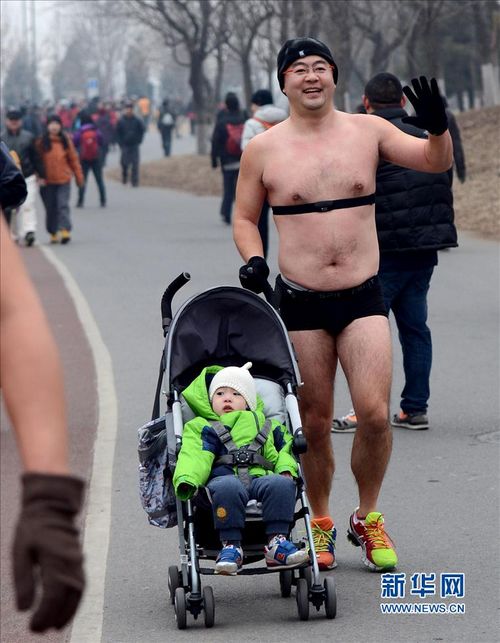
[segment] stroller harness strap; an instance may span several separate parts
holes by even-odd
[[[270,420],[266,420],[262,428],[255,437],[251,444],[237,447],[233,440],[229,431],[221,422],[212,422],[211,424],[219,438],[228,451],[228,453],[219,457],[214,464],[228,464],[236,467],[238,476],[245,487],[249,487],[251,482],[249,474],[249,467],[253,465],[257,465],[267,470],[274,471],[274,466],[259,453],[264,445],[271,430],[272,425]]]

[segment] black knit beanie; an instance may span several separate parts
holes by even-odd
[[[318,55],[334,66],[333,73],[334,82],[337,84],[338,74],[338,69],[330,50],[324,43],[314,38],[308,37],[301,37],[303,38],[291,39],[286,41],[279,52],[277,58],[277,75],[281,90],[283,90],[284,84],[284,73],[291,64],[300,58],[312,55]]]

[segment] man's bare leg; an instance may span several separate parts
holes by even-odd
[[[304,385],[299,391],[300,412],[308,447],[307,453],[301,457],[306,484],[307,494],[313,517],[323,517],[329,515],[329,499],[334,471],[334,456],[331,441],[331,425],[333,414],[333,382],[335,375],[337,360],[334,338],[324,330],[291,332],[290,336],[297,353],[299,368]]]
[[[388,320],[381,316],[372,316],[355,320],[337,337],[338,355],[347,379],[358,423],[353,445],[351,459],[351,467],[358,485],[360,501],[359,515],[363,517],[375,510],[378,497],[392,449],[392,435],[389,424],[389,401],[392,373],[392,363],[391,340]]]

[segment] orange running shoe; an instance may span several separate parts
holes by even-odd
[[[326,517],[312,519],[311,523],[314,547],[318,561],[319,569],[323,571],[332,569],[337,566],[335,555],[336,531],[332,518],[328,516]]]

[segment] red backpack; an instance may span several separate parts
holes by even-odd
[[[227,154],[233,156],[240,157],[242,153],[241,146],[241,142],[244,125],[244,123],[236,124],[227,123],[225,124],[227,136],[225,144],[225,150]]]
[[[81,160],[88,161],[92,161],[97,159],[99,155],[99,149],[97,133],[97,129],[86,129],[81,135],[80,140],[80,144],[79,148]]]

